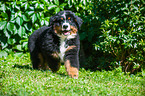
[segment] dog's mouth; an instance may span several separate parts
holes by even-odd
[[[71,30],[66,30],[62,31],[62,34],[66,36],[70,34]]]

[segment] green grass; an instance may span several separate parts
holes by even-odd
[[[79,79],[73,79],[68,77],[65,71],[65,70],[64,66],[61,66],[61,68],[57,73],[53,73],[49,70],[45,71],[39,70],[33,70],[31,64],[28,53],[23,55],[18,57],[19,56],[14,56],[10,55],[6,58],[0,58],[0,96],[7,95],[30,96],[28,95],[37,96],[51,96],[49,95],[56,96],[61,96],[59,95],[66,96],[79,96],[83,95],[88,96],[97,96],[102,95],[107,96],[105,95],[118,96],[144,96],[145,92],[145,77],[143,77],[136,75],[125,75],[122,73],[120,68],[117,69],[112,71],[101,71],[103,72],[98,71],[92,72],[88,70],[82,69],[80,69],[79,75]]]

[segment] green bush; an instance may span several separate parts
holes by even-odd
[[[124,0],[40,0],[34,1],[20,0],[14,1],[16,0],[12,0],[8,2],[4,1],[0,1],[0,41],[1,43],[0,48],[0,52],[1,56],[5,56],[9,53],[18,52],[27,52],[28,50],[27,43],[29,35],[35,30],[45,25],[49,25],[49,18],[53,15],[60,11],[65,10],[69,10],[73,11],[77,15],[81,17],[84,21],[80,33],[80,39],[82,43],[86,59],[86,63],[81,62],[81,66],[85,68],[95,69],[104,69],[109,70],[117,67],[121,65],[124,71],[133,73],[139,69],[144,66],[145,46],[145,15],[144,16],[145,10],[145,2],[142,0],[132,0],[128,1]]]
[[[129,0],[131,1],[119,0],[115,1],[109,0],[105,0],[101,1],[97,0],[93,2],[92,2],[87,11],[85,16],[84,17],[84,23],[83,27],[82,32],[80,35],[82,41],[84,46],[82,47],[84,48],[87,59],[87,63],[82,65],[84,67],[94,69],[104,69],[109,70],[115,68],[119,66],[122,66],[123,71],[126,72],[134,73],[138,71],[142,68],[142,70],[144,70],[145,64],[144,65],[145,58],[144,60],[145,54],[145,28],[144,30],[145,24],[145,10],[144,5],[145,7],[145,2],[142,0],[143,1],[137,0]],[[95,45],[93,46],[87,46],[89,45]]]
[[[106,3],[102,4],[102,6],[108,6],[104,9],[106,9],[107,15],[103,15],[107,17],[106,18],[101,24],[100,30],[101,28],[101,34],[99,37],[99,41],[96,42],[95,46],[96,50],[102,51],[105,54],[109,54],[112,58],[110,63],[114,64],[117,66],[121,65],[124,72],[129,72],[133,73],[137,71],[144,65],[145,61],[145,17],[144,11],[145,13],[145,7],[144,9],[145,2],[137,0],[132,0],[130,1],[117,1],[109,4],[109,1],[106,5]]]

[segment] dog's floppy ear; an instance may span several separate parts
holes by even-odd
[[[53,25],[53,24],[56,20],[57,16],[55,15],[51,17],[50,17],[49,21],[49,25]]]
[[[74,17],[75,21],[77,24],[79,28],[80,29],[83,22],[83,20],[79,17],[74,14]]]

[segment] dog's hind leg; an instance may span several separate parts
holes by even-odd
[[[31,57],[32,65],[34,69],[40,69],[45,70],[49,69],[48,65],[41,52],[39,52],[35,51],[35,52],[30,53]]]
[[[49,66],[49,67],[52,71],[53,72],[57,72],[60,68],[61,65],[60,61],[60,57],[59,59],[56,53],[54,53],[52,54],[47,56],[47,62]]]
[[[32,63],[33,69],[38,69],[38,68],[40,61],[39,57],[37,52],[31,52],[30,55]]]
[[[46,60],[42,54],[43,53],[39,53],[38,55],[39,59],[38,69],[47,70],[49,69],[49,67]]]
[[[57,72],[60,68],[61,64],[59,62],[55,62],[51,64],[49,64],[49,68],[53,71],[51,72]]]
[[[49,67],[52,71],[53,72],[57,72],[60,68],[61,64],[60,64],[59,60],[53,58],[53,60],[51,57],[51,61],[49,58],[48,63]]]

